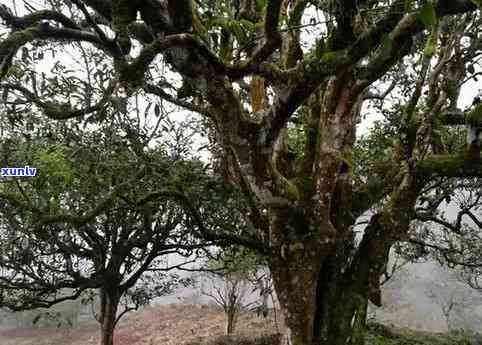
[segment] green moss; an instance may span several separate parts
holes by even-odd
[[[272,162],[269,165],[270,172],[274,179],[275,184],[276,188],[281,195],[282,196],[291,200],[294,201],[299,199],[299,193],[298,189],[295,184],[290,181],[281,174],[279,172],[276,168]]]
[[[129,53],[131,45],[130,39],[128,33],[128,25],[132,22],[136,20],[137,13],[140,6],[142,2],[138,0],[113,0],[112,3],[112,22],[113,30],[117,33],[118,37],[118,41],[120,46],[124,53]]]
[[[326,66],[334,66],[344,59],[345,55],[345,51],[338,51],[336,52],[327,52],[320,57],[320,62],[322,66],[326,68]]]
[[[345,62],[349,63],[346,51],[332,51],[323,53],[320,58],[316,56],[316,49],[315,52],[312,56],[312,58],[305,61],[298,70],[300,74],[300,78],[305,75],[306,72],[310,73],[313,78],[319,78],[319,75],[328,74],[335,74],[336,72],[335,67],[339,66],[344,65]]]
[[[45,103],[43,107],[45,115],[46,115],[51,118],[57,119],[62,118],[67,115],[67,114],[72,112],[72,110],[69,104],[57,104],[50,102],[46,103]]]
[[[112,14],[113,12],[112,24],[115,31],[117,32],[125,30],[128,24],[136,19],[137,12],[136,11],[140,1],[124,0],[112,0]]]
[[[39,36],[40,32],[38,27],[33,27],[18,31],[17,31],[8,36],[5,40],[0,43],[0,55],[2,55],[13,49],[15,50],[28,42],[35,40]]]
[[[25,72],[20,68],[19,64],[12,64],[12,65],[8,67],[8,69],[5,74],[6,77],[13,76],[17,78],[21,78],[24,74]]]
[[[152,43],[145,46],[138,57],[129,64],[126,60],[121,59],[117,59],[114,63],[116,71],[119,73],[120,78],[120,82],[135,88],[139,86],[142,82],[149,65],[158,53],[160,45],[160,42],[157,40]]]
[[[291,10],[288,26],[293,26],[298,25],[301,21],[304,11],[307,5],[307,1],[297,1],[292,11]]]
[[[471,157],[471,152],[467,151],[457,155],[433,155],[420,162],[417,167],[417,176],[420,180],[424,180],[428,179],[435,174],[439,176],[454,177],[482,176],[482,164],[480,160],[480,155],[476,157]]]
[[[321,58],[325,52],[326,50],[325,40],[322,38],[320,38],[316,40],[315,51],[315,55],[317,58]]]
[[[422,123],[422,116],[421,114],[417,112],[414,112],[408,116],[409,122],[409,129],[410,134],[415,134]]]
[[[193,27],[195,32],[200,35],[203,39],[203,40],[207,40],[208,38],[208,31],[204,26],[201,21],[198,15],[198,11],[196,3],[192,3],[192,21]]]
[[[14,72],[9,70],[11,66],[11,61],[10,57],[15,55],[18,49],[23,45],[29,42],[33,41],[41,36],[41,32],[39,27],[31,27],[20,31],[17,31],[11,34],[4,40],[0,42],[0,57],[7,57],[7,61],[0,72],[0,80],[8,74],[14,74]]]

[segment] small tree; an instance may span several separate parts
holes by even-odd
[[[228,336],[234,333],[236,325],[240,312],[246,308],[246,298],[250,291],[249,281],[241,275],[233,273],[227,274],[212,274],[209,280],[211,284],[208,290],[203,290],[203,294],[211,298],[218,306],[222,308],[226,316],[227,321],[226,332]]]
[[[229,336],[234,333],[239,315],[243,310],[247,310],[253,303],[248,301],[249,294],[254,291],[252,281],[258,267],[257,263],[258,259],[254,254],[245,250],[239,251],[233,251],[229,249],[224,251],[217,257],[208,262],[207,275],[209,284],[208,289],[203,289],[202,293],[212,299],[217,305],[223,309],[227,320],[226,332]]]

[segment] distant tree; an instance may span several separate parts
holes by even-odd
[[[482,268],[482,262],[480,254],[482,250],[482,224],[481,220],[482,200],[482,179],[448,179],[440,178],[434,183],[430,192],[423,195],[420,204],[417,208],[416,213],[417,222],[415,222],[411,232],[411,237],[404,248],[399,251],[407,261],[422,259],[434,260],[445,267],[452,269],[450,285],[460,286],[460,282],[476,290],[481,290]],[[458,308],[458,300],[463,297],[456,288],[452,297],[445,295],[440,298],[444,301],[439,303],[450,314],[453,308]]]
[[[244,311],[248,311],[253,302],[249,302],[248,297],[255,289],[252,280],[259,266],[259,258],[255,255],[245,250],[239,251],[227,249],[208,261],[206,270],[207,288],[202,287],[202,293],[206,296],[210,297],[218,306],[222,308],[226,316],[227,321],[226,332],[228,336],[235,332],[236,324],[240,313]]]
[[[477,323],[475,322],[477,306],[482,302],[482,298],[472,291],[458,279],[457,272],[437,269],[430,274],[436,280],[426,293],[437,305],[442,313],[448,330],[451,331],[459,329],[466,329]]]
[[[246,300],[252,288],[249,282],[246,278],[234,273],[231,273],[226,275],[214,274],[210,274],[209,284],[209,288],[203,291],[203,295],[210,297],[215,304],[222,308],[226,316],[226,334],[230,335],[234,334],[236,326],[240,313],[247,310],[247,304]]]

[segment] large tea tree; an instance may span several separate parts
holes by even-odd
[[[2,6],[0,12],[7,32],[0,43],[0,73],[7,99],[33,103],[48,116],[59,119],[82,116],[100,110],[117,87],[128,96],[140,90],[200,114],[203,118],[225,178],[240,188],[250,211],[245,213],[257,236],[257,241],[231,237],[254,249],[269,254],[269,264],[287,325],[286,342],[296,345],[361,343],[368,299],[380,305],[379,275],[384,271],[390,248],[396,243],[407,238],[419,195],[424,193],[435,176],[471,178],[482,175],[480,153],[481,105],[459,110],[460,88],[465,81],[481,71],[477,63],[481,48],[479,0],[393,1],[348,0],[334,1],[275,0],[203,1],[181,0],[76,0],[63,2],[49,1],[43,6]],[[110,84],[92,91],[90,103],[60,95],[45,99],[43,88],[26,77],[22,52],[51,50],[53,61],[60,58],[53,53],[61,46],[81,42],[105,57],[98,64],[105,64],[112,73],[100,74],[99,79],[111,78]],[[374,147],[360,160],[353,158],[357,123],[370,102],[391,122],[393,136],[383,151]],[[467,126],[467,140],[462,149],[443,143],[441,132],[447,126]],[[355,219],[371,210],[367,227],[360,242],[355,241]],[[44,78],[46,86],[54,81]]]
[[[175,268],[180,268],[201,254],[200,249],[213,242],[199,241],[200,235],[192,231],[189,211],[184,207],[179,185],[186,191],[193,183],[199,189],[205,166],[196,160],[186,160],[160,145],[153,148],[138,147],[142,131],[130,142],[131,130],[121,131],[114,121],[107,121],[94,132],[74,129],[74,123],[58,123],[56,128],[52,128],[47,137],[34,129],[28,137],[16,134],[14,129],[9,129],[9,135],[0,140],[3,163],[9,166],[23,166],[27,164],[38,169],[35,177],[4,177],[0,184],[0,306],[16,311],[42,307],[47,308],[63,301],[82,298],[94,290],[98,298],[98,308],[95,312],[101,328],[101,345],[113,345],[115,326],[124,314],[150,302],[153,298],[172,293],[176,287],[191,282],[169,272]],[[50,124],[43,121],[42,131]]]

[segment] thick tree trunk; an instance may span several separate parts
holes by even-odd
[[[298,271],[280,268],[272,270],[277,294],[285,321],[286,331],[284,344],[299,345],[311,345],[313,340],[314,319],[316,308],[316,286],[313,282],[315,279],[315,272],[310,272],[307,270],[302,270]]]
[[[288,268],[273,268],[272,272],[276,290],[285,319],[286,331],[284,344],[297,345],[359,345],[364,343],[364,330],[366,318],[366,311],[368,300],[367,293],[363,293],[366,288],[349,279],[338,271],[336,261],[336,255],[324,258],[322,267],[316,273],[317,267],[313,270],[305,269],[296,270]],[[309,262],[304,262],[306,268],[310,266]],[[314,262],[312,267],[316,266]]]
[[[101,340],[100,345],[114,345],[114,332],[116,321],[118,306],[120,299],[120,295],[118,291],[112,291],[105,289],[101,289],[101,308],[100,317],[99,321],[101,326]]]
[[[343,345],[347,344],[356,345],[363,344],[364,340],[363,334],[366,320],[366,311],[368,300],[367,293],[362,293],[368,289],[352,281],[338,271],[336,261],[336,255],[324,258],[322,266],[317,275],[316,270],[292,270],[288,268],[273,268],[272,272],[276,290],[285,319],[286,329],[284,344],[297,345]],[[310,266],[308,262],[304,262],[306,268]]]
[[[366,310],[368,302],[366,285],[356,279],[351,279],[340,270],[340,259],[336,255],[332,255],[325,260],[318,278],[315,324],[314,333],[314,344],[320,344],[343,345],[347,344],[354,345],[360,345],[364,343],[364,330],[366,319]]]
[[[368,273],[372,262],[364,254],[360,257],[354,256],[354,241],[350,227],[345,231],[338,229],[336,242],[320,235],[321,240],[302,233],[303,229],[310,228],[310,224],[321,224],[309,218],[305,219],[298,217],[284,217],[277,215],[272,225],[273,244],[281,249],[279,258],[271,261],[271,270],[275,288],[285,320],[286,330],[283,344],[298,345],[359,345],[364,343],[364,329],[366,318],[366,310],[370,293]],[[284,245],[276,235],[287,233],[277,227],[290,227],[290,234],[297,234],[295,238],[285,238]],[[323,235],[329,233],[333,230],[319,230]]]

